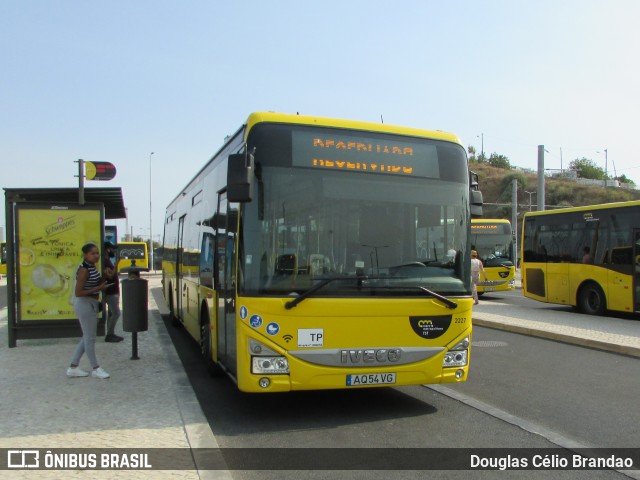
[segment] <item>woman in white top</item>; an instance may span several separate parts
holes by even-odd
[[[471,250],[471,268],[472,290],[472,296],[474,300],[474,305],[479,303],[478,299],[477,286],[480,279],[480,272],[484,277],[485,281],[487,280],[487,276],[484,269],[481,261],[478,257],[478,254],[476,250]]]

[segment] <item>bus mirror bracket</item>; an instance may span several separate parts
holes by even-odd
[[[228,201],[242,203],[251,202],[252,198],[252,191],[254,172],[254,158],[252,154],[245,151],[245,153],[233,154],[229,155],[228,160],[227,185],[227,197]]]
[[[472,218],[481,218],[483,214],[483,199],[482,192],[478,190],[471,190],[470,193],[470,212]]]

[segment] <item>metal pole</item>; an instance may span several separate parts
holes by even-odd
[[[84,205],[85,203],[84,192],[84,161],[81,159],[78,160],[79,168],[79,175],[78,173],[79,181],[79,205]]]
[[[149,156],[149,242],[150,250],[149,254],[150,264],[150,270],[154,270],[153,265],[154,260],[153,255],[153,246],[152,223],[152,175],[151,177],[152,169],[151,170],[152,164],[151,160],[154,153],[155,152],[151,152]]]
[[[138,343],[137,332],[132,332],[132,353],[131,360],[139,360],[138,351]]]
[[[544,167],[544,145],[538,145],[538,187],[537,191],[538,195],[537,204],[538,205],[537,210],[540,211],[545,211],[545,190]]]
[[[512,253],[513,257],[513,264],[517,265],[518,239],[517,235],[518,231],[517,220],[517,188],[518,184],[517,179],[513,178],[512,181],[512,220],[514,243],[514,249]]]

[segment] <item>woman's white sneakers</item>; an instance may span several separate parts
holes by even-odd
[[[85,377],[89,376],[89,373],[85,371],[78,367],[69,367],[66,372],[68,377],[73,378],[81,377]],[[92,377],[102,379],[106,379],[110,377],[110,376],[105,370],[99,367],[90,372]]]
[[[96,378],[105,379],[110,377],[110,376],[105,370],[100,367],[98,367],[92,371],[92,377]]]
[[[85,377],[89,375],[89,373],[85,371],[78,367],[69,367],[67,370],[67,376],[71,378],[80,377]]]

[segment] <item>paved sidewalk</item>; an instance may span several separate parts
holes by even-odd
[[[499,301],[500,293],[486,295],[498,298],[490,300],[480,300],[480,304],[473,308],[473,324],[493,328],[540,337],[572,344],[633,356],[640,357],[640,318],[628,316],[609,316],[604,320],[600,317],[595,317],[575,312],[569,307],[547,304],[534,301],[527,308],[507,305]],[[516,291],[521,295],[520,269],[516,273]]]
[[[131,360],[132,347],[131,334],[122,332],[122,319],[118,322],[117,333],[126,338],[121,343],[105,343],[102,336],[96,340],[97,359],[112,377],[103,381],[91,377],[67,379],[66,369],[78,339],[19,340],[16,348],[7,348],[7,308],[0,310],[0,402],[4,410],[0,424],[0,448],[20,449],[95,448],[129,448],[133,449],[160,448],[181,449],[218,447],[159,314],[154,294],[160,294],[160,276],[150,276],[149,281],[149,330],[138,334],[138,360]],[[229,471],[198,471],[197,461],[189,453],[186,457],[194,463],[183,470],[132,470],[126,471],[104,470],[82,471],[24,470],[0,471],[0,478],[41,478],[45,479],[70,478],[147,478],[196,479],[200,478],[231,479]],[[91,371],[85,355],[81,362],[81,368]]]

